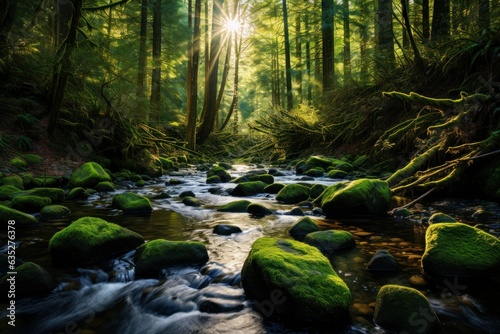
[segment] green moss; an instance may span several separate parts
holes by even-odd
[[[12,208],[28,213],[33,213],[38,212],[45,206],[52,204],[52,200],[47,197],[43,197],[37,196],[27,195],[25,196],[17,196],[12,199]]]
[[[247,212],[253,216],[258,217],[262,217],[273,214],[273,212],[272,211],[261,204],[257,203],[252,203],[247,206]]]
[[[64,190],[59,188],[35,188],[27,190],[10,194],[12,199],[18,196],[34,196],[47,197],[51,199],[53,203],[59,203],[63,201],[65,197]]]
[[[306,170],[310,168],[311,167],[307,164],[306,160],[301,160],[297,162],[295,166],[295,170],[297,175],[303,174]]]
[[[15,157],[15,158],[10,159],[9,163],[14,167],[18,169],[23,169],[27,167],[28,165],[28,163],[23,159],[19,157]]]
[[[198,207],[200,207],[202,204],[199,200],[194,197],[190,196],[186,196],[182,199],[182,203],[187,206]]]
[[[306,161],[306,162],[309,167],[309,168],[320,167],[326,170],[328,167],[332,165],[333,159],[321,156],[310,156]]]
[[[21,191],[20,189],[14,186],[10,185],[4,185],[0,186],[0,200],[2,201],[7,200],[11,198],[11,194],[13,194]]]
[[[23,182],[24,188],[30,188],[32,183],[34,179],[33,174],[31,173],[20,173],[19,175],[21,178]]]
[[[162,169],[168,171],[168,170],[172,170],[174,167],[174,162],[170,159],[164,157],[160,157],[159,159]]]
[[[54,235],[49,242],[49,250],[53,261],[56,266],[75,265],[85,265],[93,263],[108,257],[134,249],[143,243],[144,239],[138,234],[122,227],[99,218],[91,217],[84,217],[75,221],[65,228]]]
[[[72,189],[71,189],[67,197],[68,200],[74,200],[85,199],[89,197],[89,195],[83,187],[76,187]]]
[[[56,186],[61,183],[61,179],[60,177],[50,176],[46,176],[42,177],[38,177],[33,179],[32,181],[34,186],[37,187],[52,187]]]
[[[38,219],[33,216],[17,210],[7,207],[3,205],[0,205],[0,221],[3,227],[2,227],[4,231],[7,231],[7,222],[10,220],[15,220],[16,224],[16,228],[21,227],[30,226],[38,224]]]
[[[50,274],[42,267],[32,262],[26,262],[16,267],[14,271],[18,273],[15,276],[15,293],[17,298],[26,297],[40,297],[48,294],[56,287]],[[10,282],[6,280],[12,276],[10,275],[5,275],[0,280],[0,291],[2,291],[2,297],[6,299],[10,286]]]
[[[256,195],[260,193],[264,193],[264,189],[267,185],[267,184],[261,181],[251,181],[249,182],[244,182],[237,184],[237,185],[233,190],[231,194],[233,196],[252,196]]]
[[[137,174],[134,174],[130,176],[129,179],[129,180],[133,182],[137,182],[143,179],[142,178],[141,176]]]
[[[322,184],[314,184],[310,189],[310,199],[313,200],[320,196],[327,188],[327,186]]]
[[[422,293],[412,288],[394,285],[385,285],[379,291],[376,300],[374,318],[375,323],[388,331],[396,333],[405,333],[414,334],[427,333],[431,332],[438,323],[438,320],[427,299]]]
[[[363,165],[367,161],[369,157],[366,155],[360,155],[362,156],[358,156],[352,163],[353,166],[359,167]]]
[[[268,174],[259,174],[255,175],[248,175],[249,182],[250,181],[261,181],[269,185],[274,183],[274,178],[272,175]]]
[[[70,214],[71,213],[70,209],[65,206],[61,205],[50,205],[43,207],[40,212],[40,216],[43,220],[47,220],[60,219]]]
[[[13,175],[11,176],[7,176],[1,179],[3,185],[10,185],[15,187],[19,189],[24,189],[24,186],[23,181],[21,177],[17,175]]]
[[[442,223],[430,225],[426,233],[426,246],[424,254],[422,258],[422,268],[426,274],[440,276],[477,277],[486,277],[498,275],[500,272],[500,242],[498,238],[477,228],[460,223]]]
[[[310,188],[299,184],[287,184],[284,188],[280,190],[276,196],[276,200],[283,203],[288,204],[296,204],[300,202],[308,199],[310,195]]]
[[[142,180],[140,180],[136,182],[135,181],[135,186],[138,187],[144,187],[146,183],[146,181],[145,181],[141,179]]]
[[[207,177],[206,182],[208,184],[213,184],[222,183],[222,182],[221,178],[217,175],[213,175],[209,177]]]
[[[328,177],[334,179],[344,179],[348,174],[347,172],[337,169],[331,169],[327,174]]]
[[[116,188],[114,184],[112,182],[108,181],[101,181],[103,182],[99,182],[94,188],[96,191],[101,192],[112,192],[116,190]]]
[[[136,277],[145,277],[158,278],[161,269],[169,266],[192,265],[199,265],[208,262],[208,253],[205,245],[199,242],[183,241],[170,241],[163,239],[157,239],[144,244],[138,248],[134,257],[134,261],[136,265]]]
[[[288,229],[288,234],[292,236],[295,239],[300,241],[304,240],[305,236],[310,233],[314,232],[319,231],[319,229],[316,223],[312,218],[308,217],[303,217],[299,219]]]
[[[87,187],[91,188],[98,184],[99,182],[104,181],[111,181],[111,178],[102,167],[98,164],[94,162],[87,162],[74,171],[70,178],[69,183],[69,187]]]
[[[381,180],[363,179],[350,182],[343,182],[337,183],[327,188],[324,192],[321,197],[316,200],[320,205],[325,215],[329,217],[342,216],[384,216],[387,212],[391,195],[387,182]]]
[[[264,192],[272,194],[276,194],[282,189],[286,186],[285,185],[280,183],[274,183],[269,185],[264,188]]]
[[[37,165],[42,163],[43,162],[43,158],[41,156],[34,154],[23,154],[22,157],[29,165]]]
[[[233,201],[226,204],[218,208],[217,211],[222,212],[231,212],[240,213],[247,212],[247,208],[251,203],[250,201],[246,200],[239,200],[237,201]]]
[[[124,192],[113,197],[112,207],[122,210],[126,214],[142,214],[151,213],[153,209],[150,202],[148,198],[131,192]]]
[[[210,178],[211,176],[218,175],[222,182],[229,182],[231,179],[231,177],[229,173],[223,167],[219,166],[214,166],[214,167],[210,169],[207,173],[207,178]]]
[[[325,170],[321,167],[313,167],[304,172],[305,175],[312,177],[320,177],[324,175],[325,174]]]
[[[429,224],[444,223],[450,223],[457,222],[457,220],[456,220],[450,216],[443,213],[434,213],[429,219]]]
[[[321,251],[328,254],[332,252],[356,246],[354,236],[350,232],[341,230],[327,230],[325,231],[318,231],[307,234],[304,239],[304,242],[319,249]]]
[[[243,286],[248,297],[260,301],[269,300],[275,291],[281,292],[281,302],[276,304],[272,315],[300,321],[314,321],[323,322],[328,321],[340,323],[345,321],[351,300],[351,295],[347,286],[332,268],[329,261],[315,248],[296,241],[271,238],[260,238],[255,241],[243,267],[241,275]]]

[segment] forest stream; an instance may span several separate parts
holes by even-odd
[[[268,319],[273,307],[272,303],[254,303],[246,298],[241,283],[240,272],[252,244],[257,238],[265,236],[291,238],[287,233],[288,227],[300,217],[288,214],[293,206],[278,203],[271,194],[247,198],[274,210],[275,214],[260,218],[252,217],[248,214],[219,212],[214,208],[239,198],[229,196],[227,191],[235,186],[231,183],[215,185],[206,184],[206,172],[183,168],[181,171],[152,180],[142,188],[132,188],[134,192],[150,197],[161,192],[168,192],[172,198],[151,200],[154,210],[149,216],[121,215],[118,211],[109,207],[113,196],[128,189],[124,187],[114,193],[97,193],[84,201],[63,203],[73,211],[67,218],[17,232],[17,256],[37,263],[50,271],[59,283],[56,289],[47,297],[35,299],[21,299],[17,301],[15,333],[281,333],[326,333],[332,330],[315,324],[300,326],[287,324]],[[429,282],[421,273],[420,260],[425,248],[426,219],[434,212],[443,212],[467,224],[487,226],[489,232],[498,236],[500,231],[500,223],[493,221],[500,216],[500,207],[497,203],[469,200],[443,199],[432,203],[417,204],[411,220],[397,220],[393,218],[333,220],[318,216],[313,217],[321,229],[339,229],[351,232],[356,238],[356,248],[330,254],[329,258],[333,267],[350,289],[353,299],[350,315],[352,320],[343,333],[385,333],[372,320],[377,292],[384,284],[395,284],[412,287],[420,291],[428,298],[440,321],[443,333],[500,333],[500,281],[490,281],[478,284],[450,279],[439,282]],[[161,279],[134,279],[134,251],[91,266],[74,270],[53,267],[48,249],[49,238],[73,221],[84,216],[100,217],[139,233],[147,240],[159,239],[200,241],[207,246],[210,261],[202,267],[187,267],[171,268],[162,272]],[[365,266],[378,249],[386,249],[398,260],[399,270],[395,273],[379,276],[370,273]],[[244,232],[225,236],[213,234],[213,227],[222,221],[239,226]],[[203,207],[192,207],[182,204],[178,196],[182,191],[193,191]],[[476,221],[472,215],[480,206],[494,213],[490,220]],[[297,182],[297,177],[293,171],[280,170],[285,176],[275,176],[276,182],[285,183]],[[230,172],[233,177],[241,176],[256,167],[236,164]],[[337,181],[321,177],[309,182],[331,184]],[[2,321],[0,332],[7,333],[13,329]],[[173,178],[181,180],[181,184],[169,186],[168,181]],[[6,319],[6,311],[2,311],[1,319]],[[312,216],[312,212],[303,209],[305,213]]]

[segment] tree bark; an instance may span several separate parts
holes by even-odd
[[[312,100],[312,87],[311,80],[312,82],[311,63],[311,55],[310,34],[309,21],[309,17],[307,14],[305,18],[306,40],[305,48],[306,58],[306,64],[307,86],[307,100],[308,104],[310,104]]]
[[[344,86],[347,85],[351,78],[351,56],[350,33],[350,15],[349,0],[343,0],[343,13],[344,35],[344,48],[343,52],[344,70]]]
[[[151,115],[150,120],[159,125],[160,119],[161,88],[161,66],[162,62],[161,55],[161,33],[162,28],[161,19],[162,5],[161,0],[155,0],[153,14],[153,62],[151,92],[151,104],[150,102]]]
[[[296,69],[297,67],[297,73],[296,78],[298,86],[298,103],[302,103],[303,88],[303,84],[302,61],[302,41],[301,22],[302,18],[299,12],[296,15],[295,43],[296,51],[297,64]]]
[[[333,0],[322,0],[321,4],[322,10],[321,24],[322,36],[323,76],[322,80],[323,86],[323,94],[325,98],[327,93],[331,92],[333,88],[334,78],[334,30],[333,26],[334,10],[334,5]]]
[[[187,145],[188,149],[195,150],[196,148],[196,134],[197,112],[198,79],[198,77],[200,50],[200,44],[201,0],[195,0],[194,16],[193,14],[192,5],[192,0],[190,0],[189,9],[189,27],[192,28],[192,36],[189,45],[188,73],[187,80],[187,124],[186,129]]]
[[[4,0],[0,2],[0,59],[8,53],[8,41],[11,30],[16,16],[18,1],[16,0]]]
[[[429,0],[422,0],[422,33],[423,43],[425,44],[429,41],[430,35],[430,23]]]
[[[392,5],[392,0],[378,0],[378,36],[379,66],[381,69],[386,68],[390,69],[395,67],[395,55],[394,51],[393,28],[393,23],[392,16],[393,12]]]
[[[410,23],[408,12],[408,6],[407,0],[401,0],[402,9],[402,13],[404,20],[404,24],[406,29],[407,35],[414,53],[414,60],[417,67],[420,73],[423,74],[425,70],[423,61],[420,55],[420,53],[414,39]]]
[[[481,31],[482,32],[491,30],[490,29],[490,7],[489,0],[479,0],[479,27]]]
[[[431,39],[434,41],[450,36],[450,0],[434,0],[434,8],[433,13],[432,24]]]
[[[240,59],[242,48],[242,34],[239,35],[239,43],[238,40],[238,35],[236,34],[234,35],[235,57],[235,70],[234,75],[233,94],[233,98],[227,116],[224,121],[220,129],[221,132],[225,128],[234,113],[236,120],[237,125],[237,114],[239,98],[238,94],[239,92],[238,88],[239,82],[239,67]],[[238,131],[232,131],[235,133]]]
[[[292,80],[291,60],[290,47],[289,33],[288,22],[288,17],[287,4],[286,0],[282,0],[283,9],[284,31],[285,56],[286,80],[286,82],[287,110],[293,110],[293,101]]]
[[[148,8],[148,0],[142,0],[141,9],[140,33],[139,40],[139,46],[138,69],[136,95],[139,99],[145,97],[145,88],[147,65],[147,30]]]

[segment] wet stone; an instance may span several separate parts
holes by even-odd
[[[229,300],[220,298],[208,298],[200,301],[198,304],[200,312],[209,313],[227,313],[238,312],[242,310],[244,306],[241,302],[233,300]]]
[[[234,225],[226,224],[219,224],[215,226],[213,230],[213,233],[221,235],[230,235],[234,233],[241,233],[242,231],[240,227]]]

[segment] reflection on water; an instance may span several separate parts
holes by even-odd
[[[98,194],[86,201],[65,203],[73,212],[65,219],[18,232],[17,257],[43,265],[60,282],[55,291],[46,298],[17,300],[17,333],[305,333],[309,332],[330,333],[330,329],[311,325],[299,328],[271,321],[254,310],[250,301],[246,300],[240,282],[241,268],[253,242],[261,236],[288,237],[287,229],[298,217],[285,214],[293,207],[276,203],[272,195],[249,198],[279,213],[258,219],[243,213],[219,213],[214,209],[237,198],[225,195],[235,184],[205,185],[205,174],[192,170],[182,176],[175,176],[186,183],[174,186],[164,186],[169,177],[164,177],[143,188],[133,189],[141,194],[151,197],[162,192],[170,193],[171,198],[152,200],[154,211],[150,216],[125,216],[108,207],[114,194]],[[314,217],[321,229],[341,229],[351,232],[356,238],[357,248],[326,254],[334,268],[350,288],[353,296],[351,311],[352,322],[343,333],[384,333],[373,324],[374,301],[380,287],[386,284],[397,284],[413,287],[423,292],[429,299],[441,321],[444,333],[489,333],[500,332],[499,281],[486,282],[479,287],[450,279],[439,282],[429,282],[420,274],[420,259],[425,249],[425,221],[434,211],[441,211],[470,224],[476,223],[472,216],[481,206],[493,213],[489,220],[481,222],[494,233],[498,232],[495,221],[500,215],[498,204],[473,201],[442,201],[417,206],[413,221],[396,221],[392,219],[371,219],[337,220]],[[210,262],[203,267],[171,268],[164,270],[158,280],[134,280],[133,252],[83,268],[53,268],[47,249],[48,243],[53,234],[82,216],[96,216],[138,232],[147,240],[162,238],[173,240],[192,240],[204,242],[209,252]],[[365,266],[378,249],[387,249],[398,261],[400,270],[396,274],[377,276],[367,271]],[[227,236],[219,236],[212,232],[213,227],[222,221],[239,226],[244,232]],[[187,207],[176,197],[184,190],[191,190],[204,205],[200,208]],[[285,176],[276,178],[276,182],[291,183],[297,176],[285,171]],[[247,166],[237,166],[230,174],[237,177],[247,171]],[[2,332],[13,332],[3,318],[0,328]],[[313,182],[327,184],[333,181],[320,178]]]

